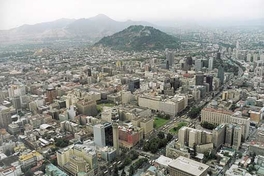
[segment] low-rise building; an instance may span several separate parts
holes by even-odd
[[[170,164],[169,162],[168,168],[170,176],[207,176],[207,172],[209,168],[209,166],[205,164],[197,162],[197,161],[192,160],[181,156],[171,162]]]

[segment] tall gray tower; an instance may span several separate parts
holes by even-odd
[[[118,123],[114,122],[112,123],[113,133],[113,143],[115,150],[116,148],[117,155],[119,155],[119,136]]]

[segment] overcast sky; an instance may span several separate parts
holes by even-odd
[[[19,26],[25,24],[32,24],[50,21],[62,18],[88,18],[100,14],[104,14],[115,20],[128,20],[126,19],[148,21],[152,22],[166,20],[166,21],[173,20],[193,20],[197,21],[225,19],[253,19],[264,18],[264,0],[0,0],[0,29],[7,29]]]

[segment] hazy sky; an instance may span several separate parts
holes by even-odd
[[[197,20],[195,21],[204,20],[231,19],[249,19],[264,18],[264,0],[0,0],[0,29],[7,29],[25,24],[34,24],[36,23],[50,21],[62,18],[88,18],[100,14],[104,14],[116,20],[125,20],[129,19],[134,20],[143,20],[151,22],[165,20]]]

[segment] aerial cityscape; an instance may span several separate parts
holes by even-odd
[[[228,1],[204,0],[198,4],[195,0],[177,1],[164,0],[164,2],[143,0],[127,1],[115,0],[94,2],[81,0],[77,2],[72,0],[58,1],[11,0],[0,2],[0,154],[0,176],[264,176],[264,109],[264,12],[262,8],[264,4],[261,0],[245,0],[240,4],[239,0]]]

